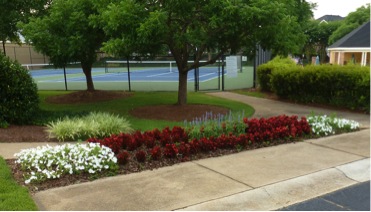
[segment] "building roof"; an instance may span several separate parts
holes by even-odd
[[[320,21],[327,21],[325,22],[336,21],[342,20],[345,18],[338,15],[325,15],[315,20]]]
[[[370,48],[370,21],[369,21],[351,32],[330,46],[329,48]]]

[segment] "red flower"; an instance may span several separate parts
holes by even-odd
[[[184,129],[184,128],[176,126],[174,126],[171,132],[171,138],[173,143],[178,142],[187,142],[188,140],[188,136]]]
[[[178,150],[176,146],[174,145],[176,144],[166,144],[165,148],[164,149],[164,155],[169,158],[175,158],[177,156],[178,152]]]
[[[181,154],[182,158],[187,157],[191,156],[190,155],[190,151],[191,153],[190,148],[191,150],[190,145],[191,144],[186,144],[185,142],[181,142],[179,146],[178,147],[178,153]]]
[[[197,139],[193,139],[190,143],[189,141],[190,149],[190,153],[192,154],[196,154],[201,151],[200,144],[200,143]]]
[[[126,164],[128,162],[130,155],[127,151],[123,151],[121,152],[117,155],[118,163],[122,165]]]
[[[140,150],[136,152],[135,155],[136,158],[138,162],[145,162],[146,158],[146,153],[142,150]]]
[[[159,160],[161,157],[161,148],[159,146],[155,146],[155,147],[151,149],[150,153],[151,157],[151,159],[155,160]]]

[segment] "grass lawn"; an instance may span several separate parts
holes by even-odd
[[[108,112],[120,115],[128,119],[135,130],[151,130],[155,128],[163,128],[167,126],[172,127],[176,125],[180,126],[184,126],[184,122],[161,121],[157,120],[139,119],[129,115],[129,111],[138,107],[152,105],[161,105],[166,104],[170,105],[176,103],[177,99],[177,92],[135,92],[133,96],[126,98],[94,103],[59,105],[46,103],[45,100],[49,96],[66,94],[66,91],[39,91],[39,95],[41,101],[40,105],[42,109],[52,111],[69,111],[73,112],[90,111],[95,111]],[[238,102],[210,96],[203,93],[188,92],[188,104],[206,104],[219,106],[229,108],[234,113],[241,113],[243,110],[245,115],[247,117],[253,116],[254,110],[251,106]]]
[[[19,186],[14,180],[10,170],[5,161],[1,156],[0,158],[0,211],[32,211],[39,210],[30,195],[27,188]]]

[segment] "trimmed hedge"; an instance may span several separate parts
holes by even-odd
[[[289,69],[276,70],[270,74],[270,85],[272,90],[280,97],[304,103],[318,103],[344,107],[352,109],[359,109],[370,112],[370,71],[369,67],[364,67],[353,65],[344,66],[330,65],[321,65],[319,66],[293,67]]]
[[[296,67],[295,63],[292,59],[288,58],[276,57],[274,59],[265,64],[263,64],[258,67],[257,74],[258,82],[261,90],[264,91],[272,91],[270,82],[271,76],[272,73],[276,70],[285,70],[290,69]]]
[[[37,86],[31,77],[26,69],[25,69],[17,62],[12,61],[7,57],[0,53],[0,124],[6,127],[7,123],[16,124],[27,124],[32,123],[33,116],[38,112],[39,108],[39,98],[37,92]]]

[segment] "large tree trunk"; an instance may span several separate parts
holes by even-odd
[[[92,78],[92,65],[90,64],[87,65],[82,63],[82,68],[86,78],[87,87],[87,91],[93,91],[95,90]]]
[[[178,100],[177,104],[180,105],[186,105],[187,103],[187,79],[188,71],[179,71],[179,78],[178,95]],[[181,70],[180,68],[179,70]]]

